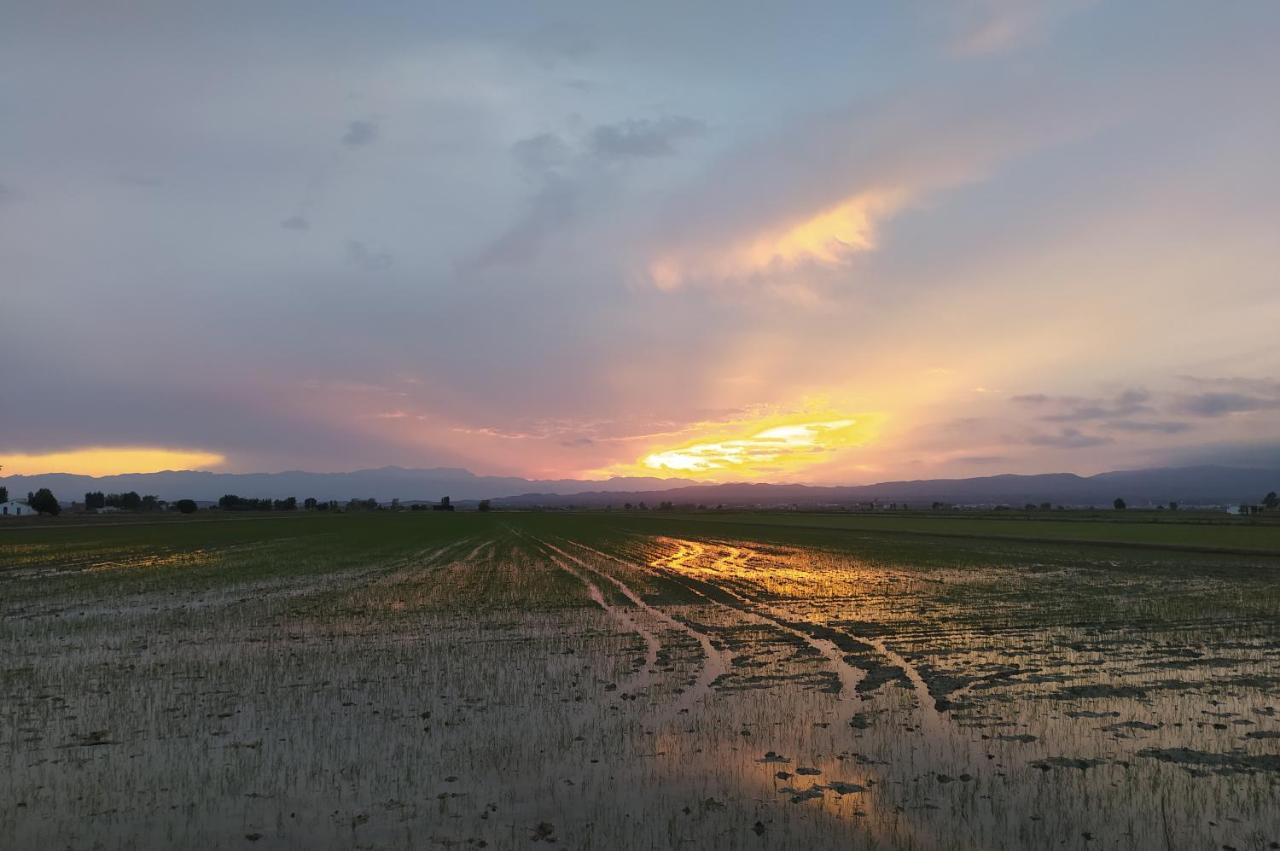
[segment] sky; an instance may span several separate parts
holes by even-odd
[[[325,2],[0,2],[0,473],[345,470],[398,464],[547,479],[650,475],[708,479],[832,483],[1216,463],[1280,468],[1280,50],[1280,3],[998,0],[880,3]]]

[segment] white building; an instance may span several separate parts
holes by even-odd
[[[30,507],[27,503],[13,500],[0,504],[0,517],[36,515],[36,511]]]

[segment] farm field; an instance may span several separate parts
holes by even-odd
[[[1006,517],[960,512],[905,511],[898,513],[715,512],[696,515],[705,522],[725,522],[743,525],[822,529],[860,533],[887,533],[986,538],[1036,542],[1096,543],[1209,552],[1280,555],[1280,524],[1269,518],[1264,522],[1251,522],[1221,514],[1182,512],[1107,512],[1108,517],[1085,511],[1052,512],[1047,519],[1044,512],[1010,513]]]
[[[1245,525],[769,514],[366,512],[0,528],[0,848],[680,848],[1280,848],[1280,555],[1280,528]]]

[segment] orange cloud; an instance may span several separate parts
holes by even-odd
[[[725,245],[673,252],[656,258],[649,266],[650,279],[661,289],[673,290],[690,281],[702,280],[719,281],[736,280],[786,272],[808,266],[834,267],[846,263],[856,254],[875,249],[875,223],[903,206],[906,193],[899,191],[866,191],[797,221],[785,223],[763,230],[741,241]]]
[[[775,479],[831,460],[831,452],[863,445],[875,439],[882,416],[877,414],[837,415],[808,413],[726,425],[705,429],[701,436],[678,445],[648,452],[635,463],[604,471],[610,475],[652,475],[657,473],[714,478],[764,476]]]
[[[0,454],[0,469],[3,475],[37,475],[51,473],[65,473],[94,476],[155,472],[165,470],[205,469],[222,464],[225,460],[224,455],[204,451],[150,447],[82,447],[65,451],[41,454]]]

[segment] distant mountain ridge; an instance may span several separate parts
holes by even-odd
[[[226,493],[244,497],[282,499],[292,496],[302,499],[341,500],[372,498],[380,500],[437,500],[446,495],[455,500],[473,500],[531,492],[562,494],[591,488],[604,492],[615,490],[645,490],[692,484],[692,480],[675,478],[621,477],[603,481],[561,480],[532,480],[516,477],[478,476],[463,468],[412,469],[392,466],[341,473],[316,473],[300,471],[239,474],[198,471],[169,471],[96,477],[64,473],[0,477],[15,498],[47,486],[61,501],[79,500],[89,491],[112,493],[134,491],[168,500],[184,498],[213,502]]]
[[[169,500],[186,498],[212,502],[228,492],[244,497],[280,499],[289,497],[345,500],[371,497],[381,501],[437,500],[446,495],[457,501],[492,499],[495,505],[513,507],[598,507],[633,502],[748,506],[839,505],[876,501],[921,504],[935,502],[981,505],[1041,503],[1108,506],[1118,496],[1134,507],[1176,501],[1186,505],[1218,505],[1259,502],[1267,492],[1280,489],[1280,471],[1214,466],[1117,471],[1088,476],[1064,473],[885,482],[859,486],[825,486],[755,483],[701,484],[687,479],[642,477],[587,481],[569,479],[540,481],[514,477],[479,476],[460,468],[407,469],[395,466],[341,473],[290,472],[241,474],[177,471],[97,477],[63,474],[0,477],[15,499],[45,486],[62,501],[80,500],[87,491],[120,492],[135,491]]]
[[[857,486],[821,486],[755,483],[699,484],[655,491],[619,492],[587,492],[569,495],[529,494],[495,500],[495,505],[513,507],[561,507],[569,505],[588,507],[644,501],[651,506],[662,500],[680,504],[783,506],[843,505],[874,502],[926,505],[936,501],[961,505],[1008,505],[1020,507],[1028,503],[1074,506],[1109,506],[1118,496],[1134,507],[1175,501],[1185,505],[1223,505],[1260,502],[1267,492],[1280,489],[1280,471],[1213,466],[1112,471],[1087,477],[1068,473],[1022,475],[1007,474],[973,478],[896,481]]]

